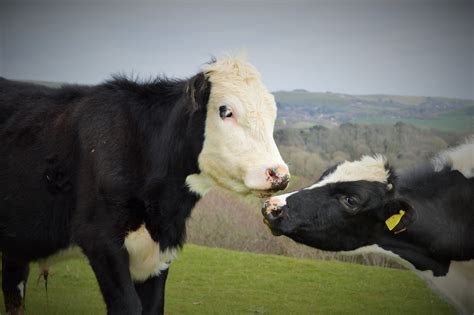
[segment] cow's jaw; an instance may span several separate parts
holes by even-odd
[[[189,175],[186,179],[186,183],[190,191],[194,192],[198,195],[203,196],[209,192],[212,188],[220,187],[233,192],[244,195],[250,193],[250,190],[242,183],[238,181],[234,180],[228,180],[225,186],[215,180],[210,176],[205,173],[201,173],[197,174],[193,174]]]

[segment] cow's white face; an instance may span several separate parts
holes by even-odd
[[[273,129],[276,116],[276,106],[274,98],[261,83],[259,73],[252,65],[242,60],[234,58],[224,58],[206,66],[203,70],[212,86],[208,102],[204,144],[199,157],[199,166],[202,173],[189,176],[187,180],[190,189],[200,194],[204,194],[214,186],[219,186],[229,190],[243,194],[254,192],[261,193],[269,193],[286,188],[289,178],[288,168],[282,159],[273,138]]]

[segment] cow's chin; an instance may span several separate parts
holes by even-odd
[[[186,180],[187,185],[191,191],[199,195],[203,196],[212,189],[216,188],[221,189],[235,193],[244,196],[254,196],[260,198],[266,198],[272,195],[278,191],[277,189],[273,189],[267,185],[267,187],[248,187],[244,181],[240,181],[233,179],[225,179],[217,180],[207,174],[203,172],[202,173],[189,175]]]
[[[274,194],[278,192],[280,190],[274,189],[269,189],[267,190],[252,190],[252,194],[257,197],[260,198],[266,198],[270,197]]]
[[[267,225],[267,226],[272,234],[275,236],[280,236],[284,234],[282,231],[277,228],[273,227],[272,226],[268,220],[264,218],[263,221],[264,224]]]

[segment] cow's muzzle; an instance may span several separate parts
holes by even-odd
[[[266,170],[267,181],[270,182],[272,191],[277,191],[286,189],[289,183],[290,177],[289,171],[287,167],[285,166],[279,166],[277,167],[273,167]]]
[[[287,216],[286,211],[287,206],[282,204],[278,198],[270,198],[265,201],[261,211],[264,217],[263,221],[271,230],[274,235],[278,236],[282,234],[277,228],[285,216]]]

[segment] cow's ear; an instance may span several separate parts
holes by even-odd
[[[203,72],[201,72],[189,79],[186,88],[186,93],[190,101],[190,110],[193,112],[205,107],[208,102],[210,94],[211,84],[206,76]]]
[[[382,219],[384,223],[386,231],[394,234],[398,234],[408,230],[410,225],[416,220],[416,211],[411,205],[408,200],[403,199],[399,198],[394,198],[385,203],[383,207],[382,214]]]

